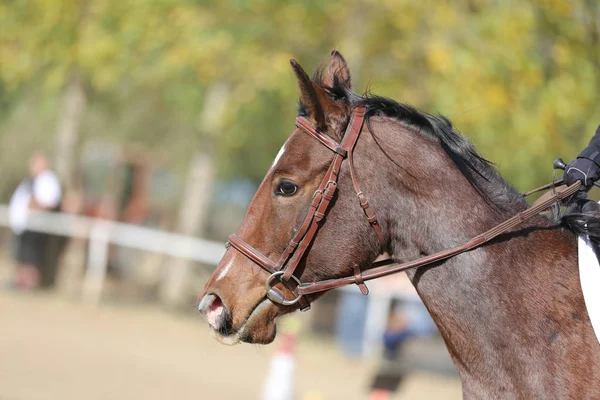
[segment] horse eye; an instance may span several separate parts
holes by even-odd
[[[286,196],[290,196],[294,195],[297,191],[298,190],[298,186],[291,182],[287,181],[283,181],[281,182],[280,182],[277,188],[276,193],[277,195]]]

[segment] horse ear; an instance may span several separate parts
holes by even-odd
[[[297,62],[298,61],[292,59],[290,62],[293,69],[297,77],[301,93],[300,101],[307,111],[309,118],[317,128],[325,129],[326,127],[325,115],[314,85],[311,79]]]
[[[333,87],[337,85],[344,85],[348,88],[351,88],[351,77],[349,68],[346,61],[342,55],[336,50],[332,50],[331,52],[329,64],[326,71],[325,75],[323,78],[323,84],[328,87]]]

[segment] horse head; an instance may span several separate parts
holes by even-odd
[[[246,216],[236,236],[243,243],[229,247],[202,293],[199,308],[208,321],[217,339],[222,342],[231,344],[239,342],[270,343],[275,337],[275,319],[313,300],[319,295],[315,294],[291,305],[274,303],[268,299],[265,282],[271,274],[237,248],[245,245],[258,253],[275,267],[286,266],[292,258],[295,264],[293,274],[281,279],[282,274],[270,278],[271,292],[290,302],[298,298],[292,291],[300,281],[314,281],[351,275],[354,268],[369,265],[381,252],[384,238],[375,234],[365,216],[353,186],[345,155],[336,153],[336,145],[342,141],[353,112],[351,100],[347,94],[351,92],[351,79],[347,63],[339,52],[333,50],[327,69],[311,79],[296,61],[290,61],[297,78],[300,90],[299,122],[277,155],[248,208]],[[365,194],[383,184],[373,168],[366,168],[367,154],[360,153],[355,161],[361,164],[359,180],[365,184]],[[313,229],[313,239],[305,242],[302,256],[293,253],[292,239],[301,240]],[[332,164],[338,157],[339,161],[334,184],[323,181],[325,177],[331,178]],[[370,210],[377,210],[377,199],[370,200]],[[320,200],[327,195],[331,197],[324,206]],[[356,147],[366,146],[365,142],[357,142]],[[307,215],[312,212],[313,219],[307,222]],[[308,128],[314,135],[307,134]]]

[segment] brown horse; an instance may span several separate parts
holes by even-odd
[[[296,61],[291,61],[300,86],[300,121],[278,154],[251,203],[242,226],[202,293],[199,308],[220,343],[270,343],[276,335],[276,319],[317,299],[318,293],[297,296],[298,283],[348,277],[361,284],[360,270],[367,271],[378,256],[386,251],[397,263],[428,256],[460,244],[528,208],[527,203],[470,144],[445,118],[432,116],[385,98],[359,96],[351,90],[350,72],[343,57],[334,50],[327,68],[310,79]],[[566,227],[566,218],[554,220],[537,215],[482,246],[408,272],[410,278],[440,330],[462,380],[464,398],[561,399],[600,398],[600,350],[586,311],[578,278],[576,235]],[[364,113],[364,125],[357,123],[357,110]],[[293,275],[276,272],[284,264]],[[349,145],[347,136],[357,136]]]

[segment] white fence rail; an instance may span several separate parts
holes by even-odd
[[[109,248],[110,244],[182,258],[216,266],[225,252],[224,244],[222,243],[130,224],[69,214],[35,211],[28,219],[28,230],[60,235],[74,238],[89,239],[87,265],[82,290],[83,299],[89,303],[96,304],[100,301],[107,269]],[[364,350],[366,354],[372,353],[381,336],[386,324],[389,309],[394,298],[400,298],[406,301],[419,301],[416,295],[407,293],[391,293],[374,293],[369,296],[368,308],[364,336]],[[0,205],[0,226],[9,227],[8,210],[7,205]],[[341,290],[359,293],[357,287],[342,287]]]
[[[155,252],[188,259],[204,263],[216,265],[225,251],[223,243],[212,241],[135,225],[117,222],[109,220],[92,218],[69,214],[38,211],[31,215],[28,221],[28,229],[36,231],[86,239],[100,237],[111,243],[125,247]],[[8,207],[0,204],[0,225],[8,227]]]
[[[54,234],[83,239],[89,239],[89,250],[87,264],[82,293],[85,300],[92,303],[99,303],[106,272],[110,244],[183,258],[211,265],[216,265],[226,250],[222,243],[144,227],[102,219],[92,218],[69,214],[35,211],[28,219],[28,229],[34,231]],[[0,205],[0,226],[9,227],[8,210],[7,205]]]

